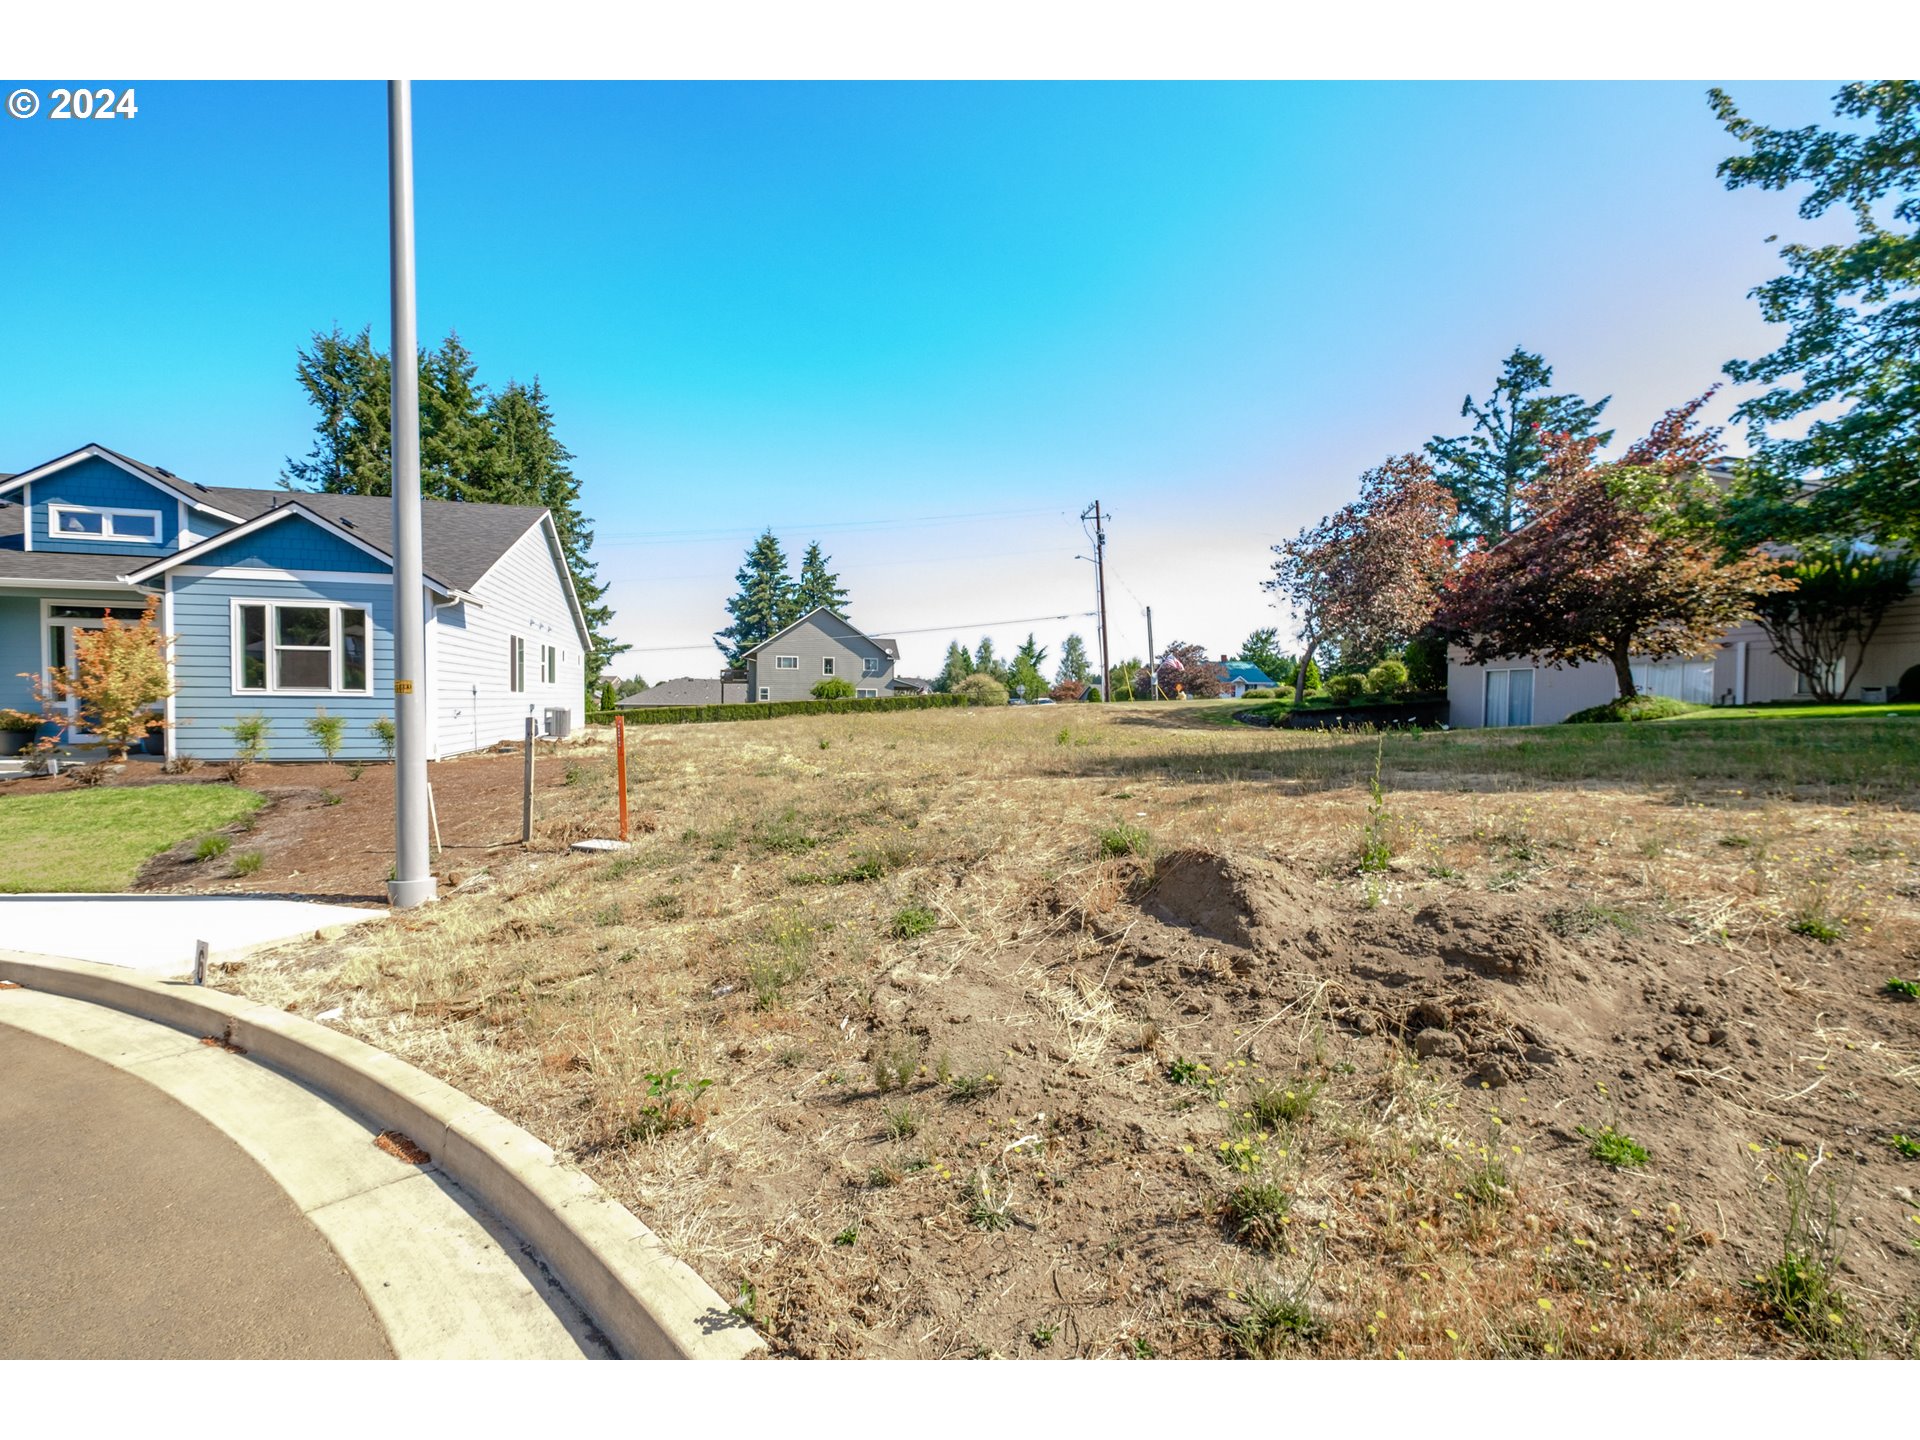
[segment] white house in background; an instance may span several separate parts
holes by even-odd
[[[1586,663],[1554,669],[1532,659],[1496,660],[1483,665],[1471,663],[1457,646],[1449,652],[1448,680],[1449,724],[1455,728],[1559,723],[1573,713],[1614,700],[1619,692],[1611,666],[1603,663]],[[1762,627],[1749,622],[1728,632],[1712,657],[1698,660],[1633,661],[1635,686],[1644,693],[1704,704],[1741,705],[1811,698],[1804,679],[1776,654]],[[1894,699],[1907,672],[1920,664],[1920,591],[1915,591],[1890,608],[1852,675],[1844,675],[1849,699],[1870,702]]]

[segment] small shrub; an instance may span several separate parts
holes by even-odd
[[[77,785],[86,788],[91,788],[103,785],[111,773],[108,762],[97,762],[74,767],[66,772]]]
[[[906,906],[896,911],[889,925],[889,933],[893,938],[903,940],[912,939],[931,932],[938,927],[938,918],[933,910],[918,904]]]
[[[235,761],[242,765],[257,763],[267,754],[272,723],[261,711],[237,717],[234,723],[223,727],[235,740]]]
[[[200,861],[204,861],[222,856],[230,850],[232,841],[230,837],[223,834],[210,834],[201,838],[195,849],[195,858]]]
[[[237,876],[248,876],[260,871],[265,860],[262,852],[255,850],[234,855],[231,862],[231,873]]]
[[[1703,712],[1709,707],[1669,698],[1641,694],[1628,699],[1617,698],[1602,705],[1592,707],[1570,714],[1561,724],[1618,723],[1635,723],[1667,719]]]
[[[312,718],[307,721],[305,727],[328,762],[336,760],[344,742],[347,721],[344,716],[330,714],[321,706]]]
[[[394,758],[397,741],[397,729],[393,718],[383,716],[370,723],[369,729],[381,746],[384,755],[389,761]]]
[[[1381,661],[1366,673],[1365,685],[1368,694],[1383,698],[1391,698],[1404,692],[1408,685],[1408,668],[1401,660],[1389,658]]]
[[[827,677],[818,682],[811,688],[810,693],[815,700],[842,700],[855,698],[855,687],[848,680],[838,677]]]
[[[1006,687],[990,675],[982,673],[974,673],[963,678],[952,687],[951,694],[960,697],[966,704],[1003,707],[1007,704],[1009,693]]]
[[[1098,838],[1099,849],[1102,856],[1111,857],[1147,854],[1151,847],[1151,838],[1144,828],[1127,822],[1100,831]]]
[[[1366,691],[1367,681],[1364,675],[1353,673],[1335,674],[1327,680],[1324,687],[1326,694],[1338,703],[1350,704],[1359,699]]]
[[[1625,1133],[1608,1124],[1595,1133],[1583,1127],[1576,1127],[1577,1132],[1590,1139],[1589,1153],[1591,1157],[1616,1169],[1635,1168],[1647,1165],[1650,1153]]]
[[[362,777],[366,767],[364,761],[350,761],[347,767],[348,779],[355,782]]]
[[[163,762],[162,771],[168,775],[181,775],[189,773],[198,768],[199,762],[194,756],[180,751]]]

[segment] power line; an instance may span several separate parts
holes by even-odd
[[[904,635],[996,628],[1007,625],[1038,623],[1091,617],[1097,613],[1091,611],[986,621],[955,622],[924,627],[900,629],[882,626],[872,627],[889,638]],[[643,654],[705,648],[713,644],[712,636],[707,636],[695,641],[672,645],[630,647],[622,653]]]
[[[1064,515],[1068,512],[1056,507],[1027,508],[847,521],[779,522],[760,526],[764,530],[821,533],[852,532],[866,533],[895,529],[921,528],[959,521],[1024,517],[1040,515]],[[722,540],[756,532],[752,526],[730,526],[672,531],[649,531],[598,536],[598,543],[636,546],[685,542],[689,540]]]

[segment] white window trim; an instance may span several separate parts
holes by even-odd
[[[525,662],[526,642],[523,636],[514,635],[509,637],[509,694],[525,694]]]
[[[868,656],[863,658],[862,663],[863,667],[862,672],[863,678],[870,677],[878,677],[884,673],[885,665],[883,659],[879,657]]]
[[[236,596],[229,599],[230,693],[237,697],[300,696],[366,696],[374,693],[374,616],[371,604],[363,603]],[[278,652],[281,648],[317,650],[321,647],[280,647],[275,640],[277,630],[274,611],[278,608],[326,609],[329,613],[329,642],[331,686],[324,688],[278,686]],[[266,646],[267,684],[263,689],[243,686],[244,636],[240,620],[241,607],[257,606],[266,608]],[[348,689],[341,683],[344,657],[340,611],[352,609],[365,615],[366,629],[365,685],[360,689]]]
[[[543,644],[541,648],[541,679],[544,686],[552,686],[558,683],[558,667],[559,653],[556,646]]]
[[[782,655],[774,656],[775,670],[797,670],[799,666],[798,656]]]
[[[856,698],[878,698],[879,693],[877,689],[870,689],[856,689]]]
[[[769,687],[762,686],[758,688],[758,699],[763,702],[769,701]]]
[[[834,670],[835,658],[831,656],[823,657],[822,665],[823,663],[822,675],[829,677],[834,675]]]
[[[49,502],[46,508],[50,540],[84,540],[110,542],[120,544],[158,546],[165,540],[161,511],[120,507],[108,507]],[[102,532],[98,534],[62,532],[59,522],[61,516],[71,513],[102,516]],[[122,516],[137,516],[152,520],[153,532],[150,536],[121,535],[113,533],[116,520]]]

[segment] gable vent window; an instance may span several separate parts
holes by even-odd
[[[349,605],[234,601],[232,615],[233,689],[241,693],[370,694],[370,618],[366,608]]]

